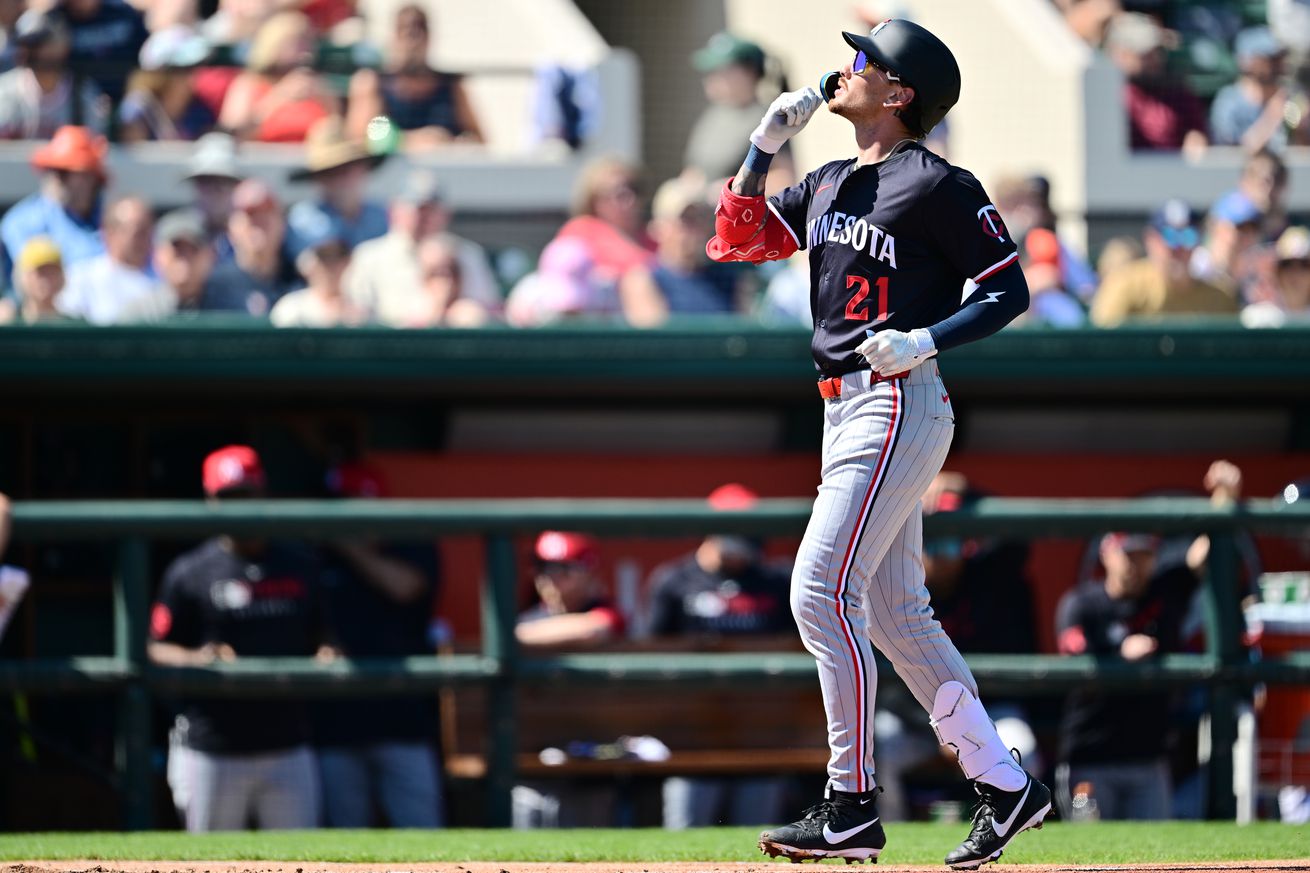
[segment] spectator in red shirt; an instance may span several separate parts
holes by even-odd
[[[613,158],[597,160],[585,168],[578,182],[573,205],[574,217],[560,229],[556,238],[579,238],[587,244],[598,266],[616,280],[633,268],[650,266],[656,244],[647,234],[644,226],[643,189],[638,168]]]
[[[1126,77],[1124,100],[1129,115],[1131,144],[1133,150],[1195,150],[1207,146],[1206,119],[1201,102],[1186,86],[1169,75],[1166,68],[1166,48],[1169,35],[1152,18],[1140,13],[1122,13],[1111,22],[1104,45],[1110,58]]]
[[[251,45],[246,63],[247,70],[239,75],[226,92],[218,124],[239,138],[264,142],[303,142],[311,128],[323,119],[336,114],[339,101],[322,76],[313,69],[316,36],[309,19],[299,12],[287,11],[272,16],[260,27]]]

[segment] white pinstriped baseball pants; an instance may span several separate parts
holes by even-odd
[[[792,576],[792,608],[806,648],[817,658],[831,751],[828,769],[830,787],[847,793],[874,788],[873,707],[877,682],[873,645],[888,658],[926,712],[930,713],[937,687],[956,679],[976,695],[976,684],[964,660],[932,614],[923,571],[921,497],[944,462],[954,430],[953,413],[935,361],[930,359],[901,379],[870,384],[867,370],[844,376],[840,399],[825,401],[822,482]]]

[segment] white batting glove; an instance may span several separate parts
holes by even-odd
[[[787,140],[803,129],[813,115],[825,101],[813,88],[808,87],[797,91],[784,92],[773,101],[760,123],[750,137],[750,141],[759,149],[770,154],[776,154]]]
[[[883,330],[868,338],[855,350],[866,359],[875,373],[885,376],[906,372],[922,363],[937,352],[932,336],[927,329],[919,328],[908,333],[892,330]]]

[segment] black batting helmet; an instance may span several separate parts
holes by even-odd
[[[901,19],[889,19],[874,27],[867,37],[843,31],[844,40],[853,48],[864,51],[870,59],[889,70],[915,90],[921,132],[925,135],[941,121],[958,100],[961,86],[961,74],[957,63],[949,48],[937,37],[920,25]]]

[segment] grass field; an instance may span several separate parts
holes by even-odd
[[[195,861],[228,860],[383,862],[537,861],[761,861],[755,845],[758,829],[716,828],[674,833],[660,830],[502,831],[490,830],[408,831],[342,831],[235,833],[195,835],[173,832],[137,833],[67,833],[0,835],[0,860],[46,859],[161,860]],[[1125,863],[1310,859],[1310,828],[1264,823],[1241,827],[1228,823],[1179,822],[1175,823],[1099,823],[1092,825],[1051,825],[1017,839],[1004,858],[1009,863],[1074,863],[1082,865]],[[881,861],[896,864],[936,864],[967,833],[967,824],[915,824],[889,826],[889,844]]]

